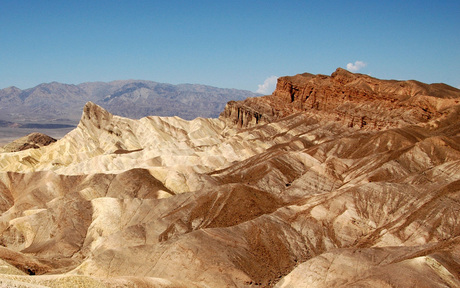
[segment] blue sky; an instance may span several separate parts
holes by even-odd
[[[0,0],[0,88],[16,86],[24,90],[40,83],[55,81],[72,84],[93,81],[108,81],[124,79],[139,79],[170,83],[199,83],[218,87],[265,91],[269,94],[276,76],[294,75],[303,72],[330,74],[338,67],[349,68],[355,71],[384,79],[414,79],[429,83],[443,82],[456,87],[460,87],[460,1],[296,1],[292,0],[276,1],[237,1],[177,1],[104,1]]]

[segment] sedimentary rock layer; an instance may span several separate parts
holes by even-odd
[[[279,78],[276,89],[272,95],[263,97],[251,98],[238,102],[229,102],[222,116],[243,127],[256,125],[260,122],[267,123],[288,116],[295,112],[307,113],[310,117],[338,121],[349,127],[363,128],[367,130],[380,130],[414,124],[426,123],[433,119],[450,113],[450,108],[459,104],[458,89],[442,84],[426,84],[412,80],[407,81],[381,80],[365,75],[352,73],[340,68],[330,75],[314,75],[307,73]]]
[[[115,116],[93,103],[86,104],[78,127],[60,140],[47,146],[16,152],[0,153],[0,233],[1,283],[8,286],[53,287],[250,287],[454,287],[460,286],[460,123],[459,90],[439,84],[428,85],[412,81],[384,81],[339,69],[330,76],[305,74],[281,78],[273,95],[228,104],[220,119],[198,119],[186,121],[176,117],[148,117],[136,120]],[[359,125],[354,123],[358,116],[364,118]]]

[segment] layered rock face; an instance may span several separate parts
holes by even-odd
[[[78,127],[59,141],[37,149],[0,153],[0,281],[4,286],[41,287],[396,287],[460,287],[460,120],[460,90],[440,84],[429,85],[411,81],[384,81],[339,69],[330,76],[305,74],[281,78],[273,95],[229,103],[219,119],[196,119],[189,122],[176,117],[148,117],[136,120],[115,116],[93,103],[86,104]]]
[[[287,116],[295,112],[307,113],[311,117],[338,121],[350,127],[363,128],[367,130],[380,130],[388,128],[400,127],[410,124],[425,123],[444,114],[446,109],[459,104],[458,95],[459,90],[444,84],[426,84],[416,81],[381,80],[360,74],[354,74],[343,69],[339,68],[330,76],[322,75],[314,75],[307,73],[279,78],[276,89],[272,95],[258,98],[250,98],[241,102],[230,102],[222,114],[223,117],[232,119],[236,123],[245,127],[254,125],[260,122],[267,123]]]

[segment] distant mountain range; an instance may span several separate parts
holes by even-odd
[[[22,90],[16,87],[10,87],[0,90],[0,127],[23,127],[32,124],[50,128],[58,128],[62,125],[76,125],[81,117],[81,112],[86,102],[91,101],[115,114],[131,118],[140,118],[153,115],[158,116],[178,116],[187,120],[198,117],[217,118],[229,100],[242,100],[248,97],[260,96],[258,94],[243,90],[218,88],[210,86],[194,84],[185,84],[175,85],[150,81],[126,80],[110,82],[90,82],[77,85],[64,84],[55,82],[41,84],[33,88]]]

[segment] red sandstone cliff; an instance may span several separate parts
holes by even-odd
[[[276,89],[273,94],[265,97],[251,98],[237,102],[233,101],[228,103],[221,117],[227,119],[241,127],[248,127],[258,124],[271,122],[277,119],[299,112],[306,113],[317,119],[337,121],[347,126],[369,130],[378,130],[412,124],[425,123],[446,114],[454,106],[458,105],[460,101],[460,90],[445,84],[425,84],[414,80],[404,81],[376,79],[367,75],[351,73],[339,67],[331,76],[321,75],[315,75],[307,73],[279,78]]]

